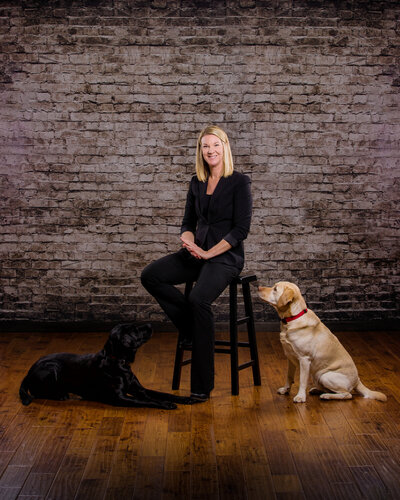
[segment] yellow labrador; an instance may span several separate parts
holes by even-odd
[[[362,384],[359,378],[357,369],[350,355],[336,337],[320,320],[315,313],[308,309],[299,289],[295,284],[288,282],[278,282],[271,288],[259,286],[259,294],[261,299],[274,307],[281,318],[281,329],[280,338],[285,354],[288,359],[288,368],[286,384],[278,390],[278,394],[289,394],[297,366],[301,367],[298,394],[294,398],[294,402],[305,402],[308,381],[310,373],[315,386],[310,390],[310,394],[320,394],[320,399],[352,399],[351,393],[353,389],[366,398],[376,399],[380,401],[386,401],[386,397],[383,393],[370,390]]]

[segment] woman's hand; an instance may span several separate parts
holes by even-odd
[[[189,231],[186,231],[181,234],[181,241],[182,239],[189,242],[194,242],[195,240],[195,236],[193,232]]]
[[[198,259],[202,259],[206,260],[210,258],[208,251],[203,250],[202,248],[197,245],[183,234],[180,238],[182,242],[182,246],[188,250],[191,255]]]
[[[223,239],[217,244],[208,250],[206,251],[194,243],[191,237],[192,235],[194,237],[193,233],[189,233],[189,238],[187,233],[183,233],[180,238],[182,242],[182,246],[188,250],[192,256],[198,259],[202,259],[207,260],[217,256],[231,249],[232,247],[227,241]]]

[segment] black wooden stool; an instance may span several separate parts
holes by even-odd
[[[231,379],[232,395],[239,395],[239,371],[252,366],[254,385],[259,386],[261,382],[253,312],[252,302],[250,288],[250,283],[257,280],[256,274],[255,275],[239,276],[232,281],[229,286],[230,314],[229,326],[230,336],[230,340],[215,340],[215,353],[231,354]],[[183,359],[185,350],[191,351],[192,347],[181,345],[181,338],[178,338],[174,367],[172,387],[173,391],[179,389],[182,367],[191,363],[191,359]],[[242,289],[245,312],[245,316],[238,319],[237,308],[237,289],[238,285],[242,285]],[[245,347],[250,349],[251,360],[240,365],[238,361],[238,347]],[[248,342],[238,342],[238,325],[247,324]],[[187,282],[185,289],[185,295],[188,296],[193,286],[193,282]],[[225,348],[217,347],[219,346],[226,346]]]

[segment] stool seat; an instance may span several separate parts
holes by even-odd
[[[239,395],[239,371],[252,366],[254,385],[258,386],[261,385],[261,381],[253,311],[250,287],[250,283],[257,280],[256,274],[249,275],[240,275],[233,279],[229,286],[229,301],[230,305],[229,322],[229,328],[230,336],[229,340],[215,340],[214,352],[218,353],[229,354],[231,358],[231,383],[232,395]],[[173,391],[179,389],[182,367],[191,363],[191,358],[183,360],[185,351],[191,351],[192,347],[181,343],[181,339],[179,335],[176,350],[172,387]],[[245,312],[245,316],[238,319],[237,302],[237,291],[238,285],[241,285]],[[243,348],[249,348],[250,352],[250,360],[243,364],[239,365],[238,360],[238,347]],[[242,324],[247,324],[248,342],[238,342],[238,326]],[[193,282],[187,282],[185,288],[185,296],[188,296],[193,286]]]
[[[233,279],[232,283],[236,283],[235,282],[238,284],[249,283],[257,280],[257,276],[255,275],[243,275],[245,276],[239,275]]]

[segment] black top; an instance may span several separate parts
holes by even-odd
[[[230,177],[221,177],[212,195],[206,195],[207,182],[200,182],[195,175],[191,180],[187,197],[185,211],[181,228],[181,234],[186,231],[192,231],[195,235],[195,243],[205,250],[207,250],[224,239],[233,247],[228,251],[209,260],[213,262],[219,262],[234,266],[241,270],[244,264],[244,255],[243,240],[247,237],[250,227],[252,211],[252,200],[250,188],[251,181],[247,175],[234,171]]]
[[[204,219],[208,219],[208,215],[209,205],[211,200],[212,194],[207,194],[205,195],[204,206],[202,206],[202,215],[206,218]]]

